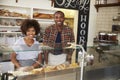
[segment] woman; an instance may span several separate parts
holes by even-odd
[[[17,40],[13,47],[14,53],[11,54],[11,60],[17,69],[18,68],[25,67],[27,66],[26,70],[27,68],[28,70],[31,69],[39,67],[40,64],[38,63],[41,63],[41,54],[42,52],[39,46],[39,42],[34,38],[36,34],[37,35],[40,31],[40,27],[39,23],[35,20],[29,19],[25,19],[27,20],[24,20],[21,26],[21,31],[23,34],[25,36]]]

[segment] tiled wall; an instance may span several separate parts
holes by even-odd
[[[114,24],[113,20],[112,20],[114,16],[117,16],[120,9],[120,5],[119,7],[117,6],[113,7],[100,7],[98,12],[97,15],[96,23],[96,27],[97,31],[96,29],[96,34],[100,31],[111,31],[112,29],[112,24]]]
[[[107,3],[117,3],[119,1],[117,0],[107,0]]]

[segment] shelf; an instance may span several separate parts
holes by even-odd
[[[6,30],[7,31],[11,31],[10,33],[13,34],[18,32],[12,32],[12,31],[17,31],[15,30],[18,29],[19,29],[21,24],[24,19],[33,19],[37,20],[41,25],[41,22],[45,24],[45,26],[49,26],[46,24],[53,24],[54,22],[53,15],[55,11],[56,13],[56,10],[40,9],[39,8],[27,7],[12,6],[6,5],[0,5],[0,13],[1,11],[0,18],[0,33],[3,33],[8,34],[8,33],[9,32],[2,32],[2,31]],[[42,26],[43,30],[45,27]]]
[[[103,4],[96,4],[94,5],[98,13],[98,9],[101,7],[109,7],[116,6],[120,6],[120,1],[119,3],[115,3]]]
[[[32,18],[38,21],[45,22],[54,22],[54,19],[42,19]]]
[[[9,19],[25,19],[27,18],[17,17],[12,17],[4,16],[0,16],[0,18]]]
[[[55,10],[42,9],[33,8],[33,14],[35,13],[39,13],[43,14],[41,13],[46,14],[53,14],[57,11]]]
[[[120,19],[113,19],[113,21],[120,21]]]
[[[0,34],[21,34],[21,32],[0,32]]]
[[[20,28],[20,26],[10,26],[0,25],[0,28]]]

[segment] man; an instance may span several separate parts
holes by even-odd
[[[69,27],[65,25],[64,24],[65,16],[63,12],[61,11],[56,11],[54,14],[54,18],[55,24],[52,25],[46,28],[43,38],[43,44],[51,47],[55,49],[54,50],[50,50],[45,52],[45,56],[46,64],[54,65],[58,65],[64,63],[67,59],[68,61],[68,57],[65,56],[69,56],[66,54],[70,54],[74,51],[68,50],[63,49],[68,46],[71,46],[66,43],[70,42],[74,42],[75,41],[74,39],[74,35],[73,30]],[[48,53],[50,53],[49,55],[48,57]]]

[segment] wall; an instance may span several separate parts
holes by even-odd
[[[54,7],[51,7],[51,1],[49,0],[18,0],[18,3],[16,3],[16,0],[0,0],[0,4],[1,4],[15,6],[29,7],[39,8],[48,9],[52,9]],[[8,4],[8,3],[9,3],[10,4]]]
[[[93,38],[95,37],[96,25],[95,26],[96,20],[96,14],[97,14],[96,10],[94,6],[95,2],[95,0],[89,0],[91,1],[90,4],[90,11],[89,15],[90,13],[89,18],[89,23],[88,36],[88,41],[87,45],[89,46],[93,46]]]
[[[113,20],[112,20],[114,16],[117,16],[118,15],[119,7],[102,7],[100,8],[99,9],[99,10],[97,14],[96,27],[97,27],[96,31],[96,35],[99,31],[111,31],[112,29],[112,24],[114,24]]]
[[[107,0],[107,3],[114,3],[118,2],[118,0]]]

